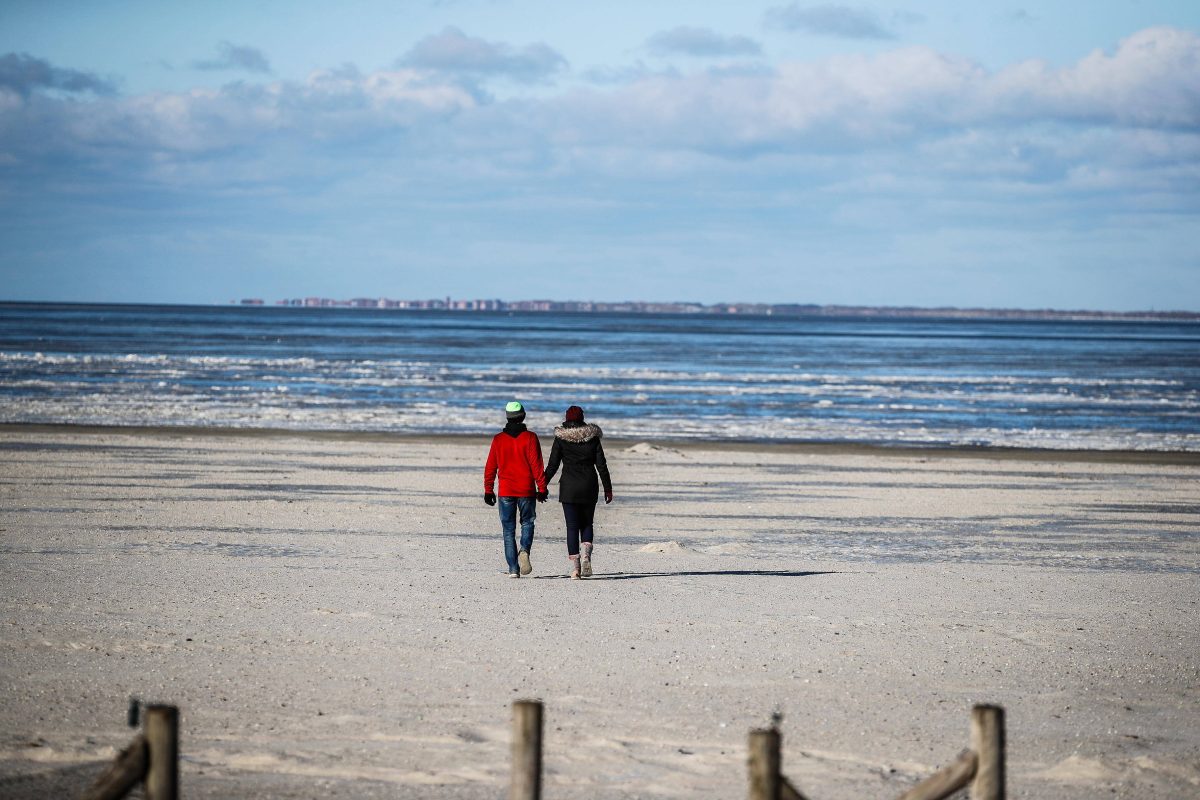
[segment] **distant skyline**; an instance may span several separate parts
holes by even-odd
[[[635,313],[664,314],[700,314],[766,316],[840,316],[908,318],[930,316],[947,318],[1128,319],[1163,319],[1200,321],[1200,312],[1151,310],[1113,312],[1099,309],[1038,309],[884,306],[825,305],[798,303],[749,303],[729,302],[705,304],[687,302],[630,300],[607,302],[579,298],[567,300],[544,298],[457,298],[449,296],[433,298],[398,298],[376,297],[331,298],[311,297],[282,299],[246,298],[231,300],[230,304],[244,307],[350,309],[364,310],[498,312]]]
[[[1191,2],[997,3],[652,3],[565,4],[539,0],[459,0],[165,4],[143,0],[49,3],[9,0],[0,6],[0,301],[223,303],[239,297],[370,296],[896,306],[1200,311],[1200,4]]]

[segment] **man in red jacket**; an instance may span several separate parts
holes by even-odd
[[[514,401],[506,405],[507,424],[505,428],[493,438],[485,466],[484,479],[484,502],[490,506],[497,504],[497,496],[493,489],[495,478],[499,475],[499,514],[503,531],[505,555],[510,579],[531,573],[530,553],[533,541],[536,515],[536,502],[545,502],[548,495],[539,438],[524,425],[525,410],[520,402]],[[521,525],[521,543],[518,551],[515,541],[516,516],[519,510]]]

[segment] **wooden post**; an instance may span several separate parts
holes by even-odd
[[[970,734],[971,746],[977,757],[977,765],[969,795],[972,800],[1005,800],[1005,735],[1004,712],[1000,706],[978,705],[972,709]]]
[[[178,772],[178,710],[175,706],[151,705],[146,708],[144,734],[146,739],[148,760],[145,783],[146,800],[178,800],[179,789]]]
[[[513,702],[512,743],[512,768],[510,800],[541,800],[543,708],[541,701],[524,700]]]
[[[83,796],[83,800],[118,800],[123,797],[135,786],[144,780],[146,772],[146,743],[144,737],[139,735],[133,741],[95,781]]]
[[[781,776],[780,800],[808,800],[808,798],[794,786],[786,776]]]
[[[959,756],[957,760],[933,775],[922,781],[902,795],[898,800],[945,800],[969,785],[974,777],[977,765],[977,757],[974,751],[968,750]]]
[[[781,738],[779,732],[773,728],[769,729],[752,730],[749,736],[749,800],[780,800],[781,784]]]

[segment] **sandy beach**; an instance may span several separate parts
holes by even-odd
[[[0,427],[0,539],[4,608],[0,641],[0,796],[71,796],[132,737],[124,716],[130,697],[178,704],[182,714],[182,779],[185,797],[496,798],[508,786],[509,704],[519,697],[546,702],[546,798],[735,798],[745,796],[746,733],[782,714],[784,772],[813,799],[891,798],[966,748],[970,705],[997,702],[1008,711],[1010,797],[1055,798],[1200,798],[1200,456],[911,451],[756,446],[716,447],[607,443],[617,500],[597,513],[596,577],[569,581],[560,506],[540,505],[531,579],[506,579],[496,514],[480,500],[486,440]]]

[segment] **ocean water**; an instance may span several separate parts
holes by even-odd
[[[1200,324],[1152,322],[880,320],[717,316],[438,312],[384,310],[0,304],[0,422],[232,427],[482,434],[503,425],[503,404],[514,397],[526,403],[534,429],[547,430],[570,404],[579,404],[612,436],[646,439],[766,440],[1105,449],[1200,450]]]

